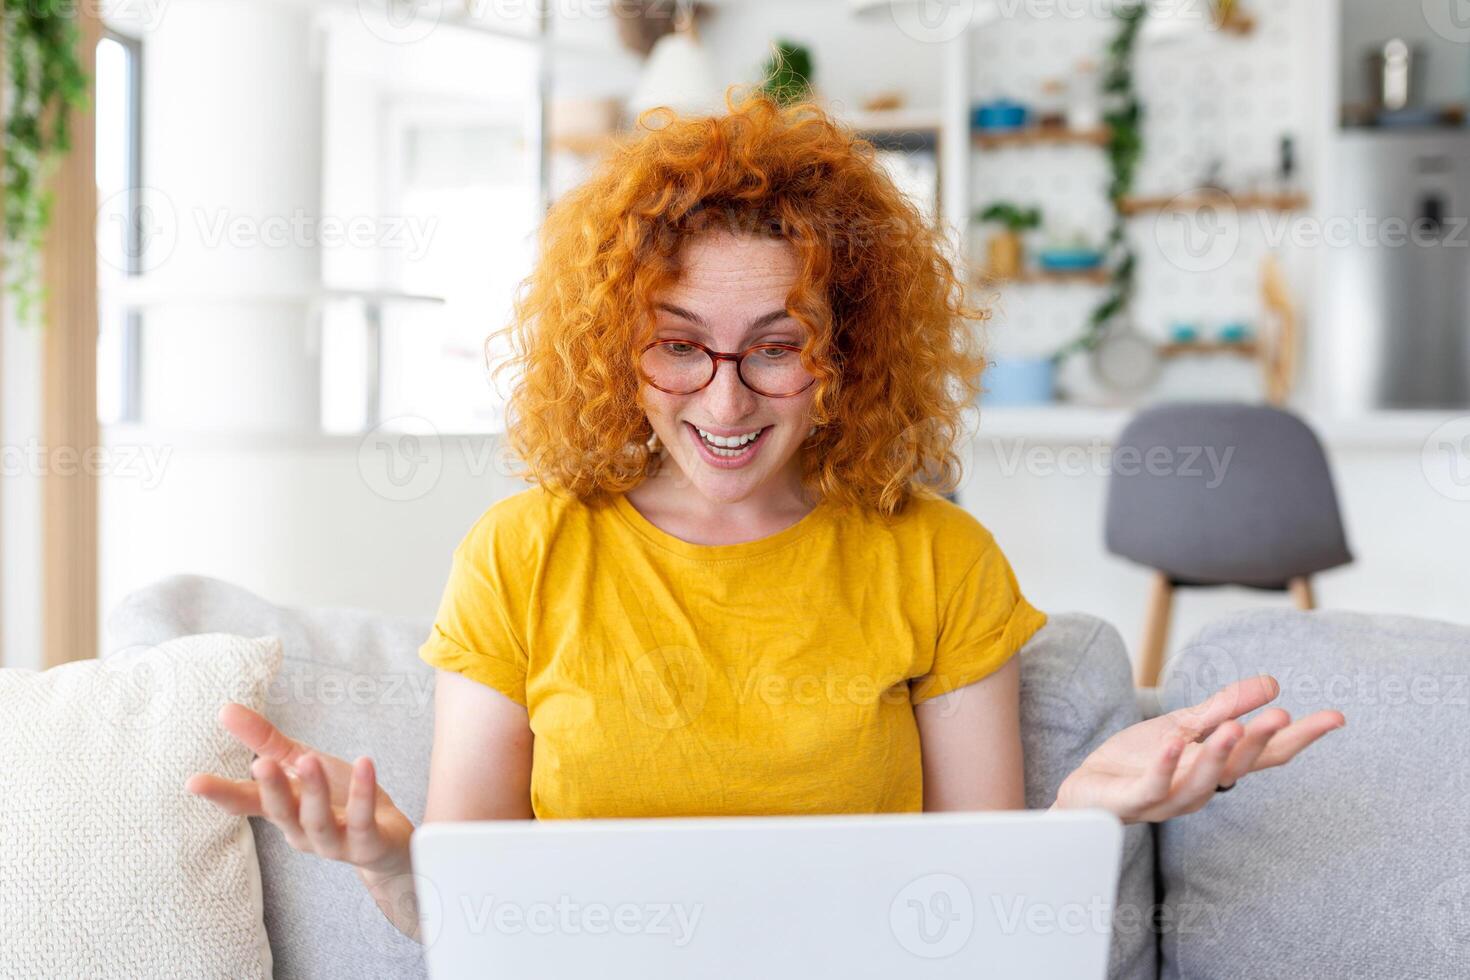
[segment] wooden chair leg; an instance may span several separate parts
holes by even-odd
[[[1168,576],[1162,572],[1156,572],[1151,585],[1143,635],[1136,672],[1136,686],[1141,687],[1156,687],[1164,662],[1172,609],[1174,587]]]
[[[1317,607],[1310,577],[1297,577],[1289,580],[1289,590],[1293,601],[1299,610],[1313,610]]]

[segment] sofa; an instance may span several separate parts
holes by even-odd
[[[1468,627],[1395,616],[1271,610],[1236,613],[1206,628],[1172,658],[1157,690],[1135,691],[1125,645],[1113,627],[1092,616],[1056,613],[1022,651],[1022,719],[1028,807],[1048,807],[1063,777],[1109,735],[1151,713],[1188,706],[1233,679],[1269,671],[1282,682],[1279,704],[1296,716],[1323,707],[1341,708],[1349,722],[1286,767],[1253,774],[1199,812],[1162,823],[1126,827],[1108,976],[1128,980],[1164,978],[1470,977],[1470,632]],[[372,755],[383,787],[414,821],[422,819],[432,731],[434,671],[416,657],[430,623],[351,609],[286,609],[225,581],[187,575],[168,578],[128,595],[107,618],[109,655],[200,632],[279,636],[285,659],[267,700],[266,715],[288,734],[338,756]],[[422,949],[393,930],[347,866],[296,853],[265,821],[253,820],[266,920],[277,980],[423,976]]]

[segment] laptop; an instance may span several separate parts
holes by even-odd
[[[1105,811],[1020,812],[991,813],[434,823],[416,829],[411,846],[429,980],[555,978],[622,980],[839,977],[1102,980],[1106,975],[1122,843],[1122,824]]]

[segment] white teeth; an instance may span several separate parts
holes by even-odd
[[[738,448],[755,439],[762,430],[757,430],[740,436],[730,437],[725,437],[714,435],[696,427],[702,438],[714,446],[726,448]]]

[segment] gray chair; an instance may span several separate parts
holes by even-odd
[[[1233,403],[1171,403],[1150,408],[1131,420],[1114,449],[1106,510],[1105,534],[1107,550],[1155,570],[1136,676],[1139,687],[1154,687],[1162,668],[1175,589],[1231,585],[1290,592],[1299,609],[1315,608],[1311,576],[1351,561],[1326,456],[1314,432],[1295,415],[1273,407]]]

